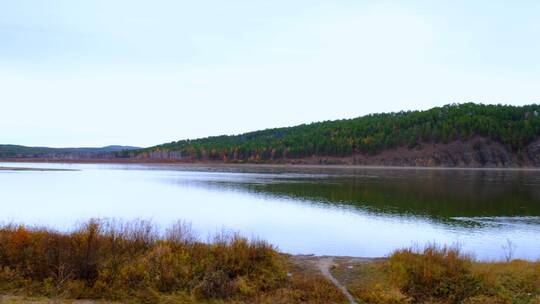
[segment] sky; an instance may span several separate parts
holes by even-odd
[[[0,143],[55,147],[121,145],[148,146],[182,139],[243,132],[333,119],[350,118],[376,112],[422,109],[458,102],[498,103],[520,105],[540,102],[540,1],[465,0],[449,1],[352,1],[282,0],[264,1],[96,0],[90,1],[54,0],[0,0]]]

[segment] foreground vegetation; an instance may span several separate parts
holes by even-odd
[[[293,127],[269,129],[232,136],[218,136],[192,140],[182,140],[140,150],[117,152],[117,157],[131,157],[138,156],[151,158],[154,153],[157,157],[184,158],[196,160],[246,161],[261,161],[320,156],[346,157],[357,153],[372,154],[398,147],[416,148],[426,143],[446,143],[457,140],[467,140],[479,136],[500,143],[510,151],[519,153],[540,136],[540,105],[515,106],[503,105],[487,105],[467,103],[443,106],[424,111],[413,111],[367,115],[357,118],[306,124]]]
[[[540,263],[517,260],[504,262],[476,262],[468,256],[461,253],[459,249],[434,246],[430,246],[422,250],[414,249],[398,250],[387,259],[366,263],[357,263],[352,265],[346,261],[334,270],[335,277],[346,283],[349,290],[360,303],[383,304],[413,303],[450,304],[456,303],[473,304],[540,304]],[[348,267],[354,267],[351,272]]]
[[[85,298],[138,303],[191,303],[224,301],[239,303],[288,303],[307,302],[318,303],[343,302],[344,298],[332,284],[319,277],[306,277],[299,274],[292,275],[285,257],[264,241],[249,241],[238,236],[218,235],[209,243],[200,242],[191,233],[188,225],[180,223],[173,226],[162,235],[148,222],[140,221],[124,224],[107,221],[92,220],[71,233],[61,233],[45,229],[11,225],[0,228],[0,294],[79,299]]]
[[[273,247],[262,241],[250,241],[235,235],[219,235],[208,242],[200,242],[191,232],[190,226],[179,222],[160,234],[149,222],[139,221],[122,224],[112,221],[92,220],[69,233],[61,233],[47,229],[8,225],[0,228],[0,303],[70,303],[77,299],[89,299],[93,301],[79,303],[346,303],[346,299],[338,288],[320,274],[316,257],[288,256],[280,253]],[[540,263],[516,260],[504,262],[478,262],[454,248],[431,246],[422,249],[408,249],[398,250],[385,259],[335,258],[336,266],[330,271],[349,291],[358,303],[384,304],[413,303],[452,304],[540,304]]]

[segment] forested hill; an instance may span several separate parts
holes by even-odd
[[[492,166],[539,165],[536,141],[540,132],[540,105],[515,106],[466,103],[467,104],[453,104],[424,111],[411,111],[368,115],[352,119],[319,122],[291,127],[270,129],[231,136],[219,136],[190,140],[182,140],[139,150],[118,152],[115,156],[144,159],[161,159],[191,161],[262,162],[277,162],[297,160],[325,162],[339,162],[339,158],[348,163],[394,165],[485,165]]]

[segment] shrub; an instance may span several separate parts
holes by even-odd
[[[52,297],[101,298],[116,300],[131,298],[137,302],[154,303],[159,301],[161,293],[191,293],[200,298],[239,298],[276,290],[285,284],[286,274],[284,259],[271,245],[261,241],[250,241],[236,235],[223,235],[209,243],[202,243],[194,237],[189,226],[180,222],[171,227],[162,238],[154,226],[145,221],[136,221],[125,224],[106,220],[91,220],[70,233],[62,233],[46,229],[11,225],[0,227],[0,290],[25,289],[27,293]]]
[[[411,297],[415,302],[420,303],[440,300],[449,303],[459,303],[465,299],[474,295],[478,292],[479,286],[478,280],[473,274],[471,270],[472,260],[467,256],[462,254],[458,248],[439,247],[434,245],[431,245],[422,250],[409,249],[399,250],[393,253],[388,260],[388,268],[391,278],[399,287],[403,293]]]

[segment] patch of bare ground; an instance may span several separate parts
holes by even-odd
[[[334,267],[331,268],[331,274],[340,282],[345,286],[357,303],[386,303],[390,304],[401,303],[409,303],[408,297],[402,293],[399,289],[389,282],[385,267],[386,258],[360,258],[338,257],[334,259]]]
[[[378,258],[344,257],[323,256],[305,255],[296,255],[290,257],[290,260],[293,265],[302,270],[305,275],[316,276],[321,275],[337,287],[347,299],[348,303],[357,303],[355,296],[349,292],[348,285],[354,285],[359,279],[357,269],[364,265],[383,260]]]

